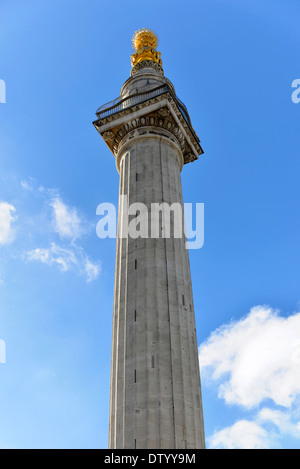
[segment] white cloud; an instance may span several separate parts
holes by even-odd
[[[17,211],[14,206],[6,202],[0,202],[0,246],[10,243],[14,240],[15,233],[12,227],[12,224],[15,219],[13,214]]]
[[[258,424],[254,422],[246,420],[239,420],[234,424],[214,433],[208,440],[209,448],[218,449],[266,449],[270,448],[271,444],[270,438],[268,432]]]
[[[36,186],[36,182],[34,178],[31,177],[26,180],[22,180],[20,184],[21,184],[22,189],[24,189],[26,191],[32,192],[34,191]]]
[[[59,234],[61,238],[68,238],[74,240],[81,237],[85,230],[84,229],[83,223],[78,214],[76,208],[67,206],[59,197],[57,197],[49,203],[53,209],[54,218],[55,224],[55,231]]]
[[[91,261],[87,256],[84,250],[74,244],[67,248],[59,246],[54,242],[52,242],[49,248],[37,248],[27,253],[26,260],[33,261],[38,261],[48,265],[56,265],[61,271],[65,272],[71,270],[76,270],[81,274],[85,276],[88,283],[97,279],[100,274],[100,264]]]
[[[21,181],[21,186],[24,190],[31,191],[33,190],[32,186],[28,183],[30,182],[23,180],[25,181]]]
[[[287,317],[282,317],[270,307],[262,306],[253,307],[247,316],[239,321],[224,326],[214,331],[208,339],[199,347],[199,357],[201,369],[204,375],[218,383],[219,394],[227,403],[240,405],[250,408],[258,405],[267,398],[271,399],[274,403],[289,408],[300,394],[300,375],[299,371],[300,355],[300,313]]]
[[[237,421],[233,425],[216,432],[208,438],[208,447],[216,449],[274,449],[280,447],[281,437],[286,436],[300,439],[300,419],[297,411],[273,409],[266,407],[258,412],[251,420],[242,419]]]
[[[49,248],[38,248],[31,251],[27,253],[27,259],[31,261],[39,261],[46,264],[51,265],[56,264],[61,271],[68,271],[74,265],[78,264],[77,258],[75,254],[72,250],[59,247],[56,243],[52,242]]]
[[[287,317],[280,316],[279,312],[268,306],[258,306],[251,309],[248,315],[238,321],[227,324],[214,331],[210,336],[199,348],[199,358],[203,383],[216,384],[218,391],[218,396],[224,399],[225,403],[238,405],[241,413],[244,407],[247,411],[247,419],[241,418],[232,425],[217,431],[207,439],[211,448],[254,448],[274,448],[280,446],[282,437],[291,437],[300,440],[300,375],[299,371],[300,361],[300,313],[295,313]]]
[[[290,410],[284,411],[276,409],[264,408],[259,411],[259,413],[257,417],[257,421],[263,424],[271,423],[277,427],[281,434],[289,435],[295,438],[300,439],[300,421],[299,416],[296,415],[296,422],[293,414]]]
[[[35,199],[31,207],[30,214],[22,213],[22,221],[21,230],[23,235],[23,245],[29,237],[31,249],[23,251],[23,259],[30,261],[40,262],[46,265],[54,266],[63,272],[71,271],[82,275],[88,283],[92,282],[98,278],[101,270],[100,263],[90,258],[90,257],[80,243],[82,236],[90,233],[92,225],[84,216],[79,213],[76,207],[66,204],[60,195],[59,189],[55,188],[47,188],[41,185],[32,177],[29,177],[20,181],[20,186],[26,194],[26,201]],[[0,244],[1,242],[1,231],[0,233]],[[11,210],[15,208],[10,206]]]
[[[86,258],[85,263],[85,270],[87,278],[87,281],[90,282],[97,279],[100,273],[100,267],[99,263],[95,263],[90,260],[91,259]]]

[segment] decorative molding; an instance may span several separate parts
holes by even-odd
[[[164,73],[162,68],[158,63],[151,60],[142,60],[144,61],[140,62],[133,66],[133,67],[131,70],[131,76],[133,76],[137,73],[144,68],[151,68],[153,69],[162,76],[164,76]]]
[[[186,120],[180,111],[171,94],[168,92],[147,100],[129,108],[122,109],[115,113],[94,122],[94,125],[105,141],[116,158],[120,148],[120,143],[128,133],[135,129],[148,126],[155,127],[158,134],[163,128],[174,136],[180,147],[182,152],[185,164],[194,161],[198,159],[198,155],[203,153],[199,140],[192,131]]]
[[[165,129],[168,133],[172,134],[178,143],[183,154],[185,150],[185,139],[182,133],[172,119],[170,111],[166,108],[161,108],[156,112],[152,112],[151,114],[133,119],[119,128],[112,139],[112,131],[107,131],[102,134],[102,136],[106,142],[111,144],[113,153],[116,157],[120,150],[121,144],[128,133],[132,132],[132,131],[141,127],[144,129],[150,126],[157,134],[161,133],[161,129]],[[167,117],[163,117],[164,114]]]
[[[107,142],[113,141],[114,139],[114,133],[111,131],[107,131],[102,134],[103,139]]]

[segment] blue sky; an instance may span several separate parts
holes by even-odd
[[[0,339],[6,344],[6,361],[0,364],[0,448],[107,448],[110,358],[115,248],[115,239],[100,240],[96,235],[96,207],[103,202],[118,203],[118,177],[114,159],[92,125],[97,107],[119,96],[120,87],[130,74],[131,37],[136,30],[145,27],[153,29],[159,36],[165,74],[173,83],[180,99],[186,104],[205,153],[198,161],[184,167],[182,173],[184,201],[205,204],[205,242],[203,248],[190,253],[203,391],[203,401],[207,446],[211,448],[300,448],[300,391],[299,194],[299,127],[300,105],[292,102],[292,81],[300,78],[299,57],[299,25],[300,5],[298,0],[205,0],[137,2],[74,0],[0,0],[0,79],[6,83],[6,103],[0,103]]]

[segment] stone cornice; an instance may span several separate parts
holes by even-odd
[[[99,119],[94,122],[96,128],[116,158],[120,148],[120,144],[125,135],[133,130],[143,127],[151,126],[158,133],[164,129],[175,137],[181,149],[185,164],[193,161],[197,159],[199,155],[203,153],[199,140],[195,132],[187,122],[178,107],[170,92],[168,92],[143,102],[115,113],[104,118]]]

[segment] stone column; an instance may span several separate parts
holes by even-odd
[[[203,422],[197,344],[188,252],[186,248],[184,235],[180,238],[174,238],[174,220],[171,216],[170,238],[163,238],[160,232],[158,238],[118,238],[117,245],[113,329],[109,444],[110,448],[199,448],[204,447]],[[142,202],[148,209],[148,234],[151,234],[151,208],[153,203],[179,204],[183,207],[180,173],[183,160],[180,146],[154,129],[140,128],[136,136],[120,148],[117,158],[120,169],[120,196],[127,196],[128,205]],[[119,223],[125,218],[123,212],[129,208],[121,205],[119,209]],[[119,233],[122,228],[119,224]]]
[[[159,54],[144,44],[133,57],[134,66],[130,77],[123,85],[119,99],[99,108],[94,124],[114,155],[120,176],[118,223],[118,234],[116,252],[111,373],[109,433],[109,448],[128,449],[141,448],[158,449],[205,448],[200,376],[192,288],[188,253],[184,231],[179,237],[174,225],[178,217],[173,217],[172,204],[183,213],[183,205],[180,173],[184,164],[196,160],[203,151],[198,137],[193,128],[186,108],[176,95],[173,85],[164,75]],[[127,211],[134,203],[145,204],[148,229],[138,237],[127,234],[125,229],[128,225]],[[172,210],[168,225],[166,211],[158,230],[153,218],[163,203]],[[146,41],[150,30],[146,30]]]

